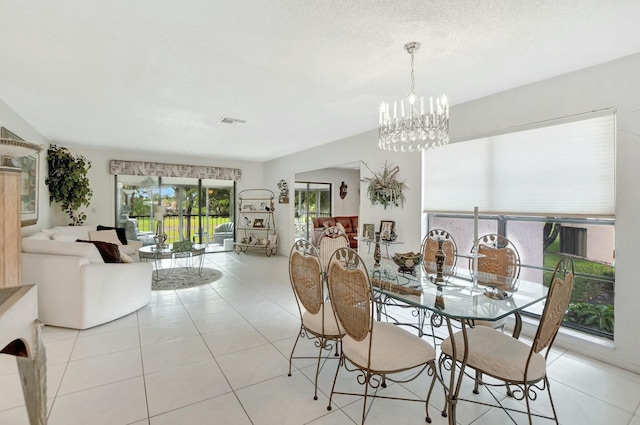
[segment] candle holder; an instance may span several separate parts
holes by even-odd
[[[164,232],[162,222],[160,222],[160,221],[156,223],[156,233],[153,239],[156,245],[156,250],[161,250],[166,247],[165,243],[168,237]]]
[[[441,286],[438,286],[436,295],[435,300],[435,308],[439,310],[445,310],[445,303],[443,290]]]
[[[477,238],[474,242],[473,255],[473,271],[472,288],[475,290],[479,289],[478,288],[478,262],[479,258],[478,253],[478,249]]]
[[[375,262],[373,267],[378,268],[380,267],[381,254],[380,241],[380,232],[375,232],[375,240],[374,259]]]

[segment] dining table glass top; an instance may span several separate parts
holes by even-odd
[[[474,289],[470,271],[464,268],[457,267],[444,277],[444,284],[433,284],[436,275],[425,271],[421,264],[415,267],[415,275],[397,272],[398,267],[391,261],[382,258],[379,267],[375,267],[373,258],[367,258],[365,262],[376,294],[388,297],[414,307],[426,309],[446,317],[457,319],[497,321],[515,312],[526,308],[546,298],[548,288],[540,282],[533,282],[520,279],[516,290],[508,293],[508,297],[504,299],[498,299],[488,296],[486,292],[491,292],[491,287],[480,284]],[[406,293],[413,289],[416,294]],[[389,282],[393,285],[384,285]],[[376,286],[380,281],[382,285]]]

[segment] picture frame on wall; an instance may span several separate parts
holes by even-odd
[[[395,221],[382,220],[380,226],[380,236],[381,240],[390,241],[395,240]]]
[[[363,224],[363,228],[362,235],[364,239],[374,239],[375,228],[375,224]]]
[[[20,187],[21,193],[20,199],[21,225],[23,227],[36,224],[38,220],[38,206],[39,164],[39,155],[35,154],[22,157],[13,158],[13,162],[16,167],[21,169]],[[23,139],[4,127],[0,127],[0,137],[23,141]]]

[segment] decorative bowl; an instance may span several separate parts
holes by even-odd
[[[423,259],[422,254],[411,252],[406,253],[396,253],[392,258],[395,264],[399,266],[398,271],[402,273],[408,273],[415,274],[415,266],[421,264]]]

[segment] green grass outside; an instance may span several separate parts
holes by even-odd
[[[613,293],[613,288],[612,284],[595,278],[585,277],[577,277],[572,297],[572,302],[593,302],[604,293]],[[578,258],[573,258],[574,262],[574,266],[576,274],[585,274],[597,276],[610,277],[614,276],[615,271],[612,266]],[[544,257],[544,267],[553,270],[562,255],[559,251],[559,242],[557,239],[547,250]],[[546,271],[544,278],[544,282],[548,285],[552,275],[552,271]]]
[[[600,279],[597,277],[610,278],[615,277],[615,270],[612,266],[578,258],[573,258],[576,275],[574,288],[571,299],[571,304],[565,321],[606,333],[613,337],[613,314],[614,286],[613,282]],[[557,239],[547,250],[544,257],[544,267],[553,270],[562,255],[559,251],[559,243]],[[549,284],[554,271],[544,271],[544,278],[545,285]],[[586,274],[592,276],[577,276],[580,274]]]
[[[167,243],[172,243],[180,240],[187,239],[193,241],[194,235],[197,242],[198,230],[198,217],[194,216],[190,217],[191,227],[190,235],[186,235],[187,229],[187,218],[183,219],[183,238],[180,238],[179,231],[179,216],[166,216],[163,221],[164,229],[164,233],[168,235]],[[209,233],[209,240],[213,240],[213,236],[215,227],[221,224],[231,221],[229,217],[203,217],[203,231]],[[155,232],[155,221],[147,217],[137,217],[139,231],[146,231]]]

